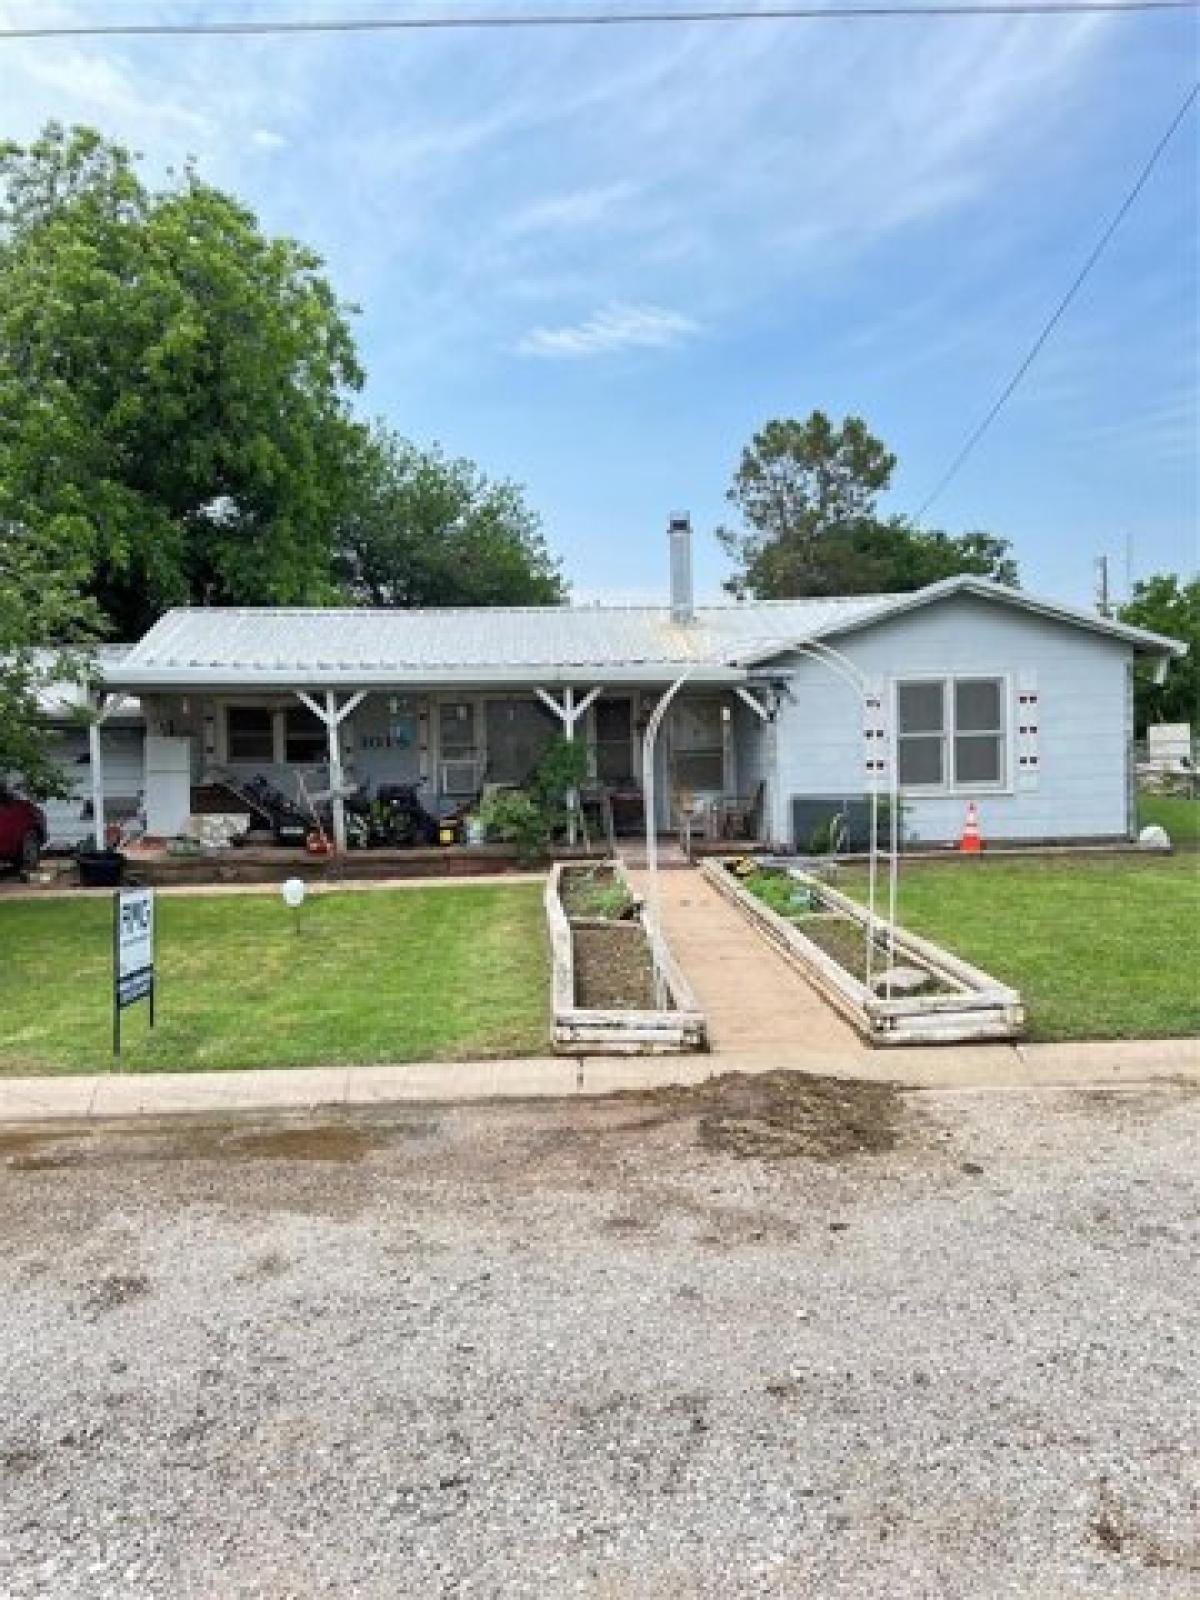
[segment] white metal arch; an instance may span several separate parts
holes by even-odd
[[[658,732],[669,706],[696,669],[690,667],[667,688],[652,713],[643,736],[643,794],[650,915],[657,935],[661,936],[658,872],[655,759]],[[889,805],[888,868],[888,910],[886,929],[890,972],[893,961],[898,885],[898,773],[894,716],[888,716],[888,762]],[[873,765],[868,774],[870,809],[868,868],[868,917],[865,936],[864,962],[866,986],[870,988],[878,930],[877,899],[879,846],[878,837],[879,774]],[[789,644],[786,652],[799,654],[825,667],[856,692],[864,723],[872,690],[870,681],[846,655],[823,641],[811,639]]]

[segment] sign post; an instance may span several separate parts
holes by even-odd
[[[154,1027],[155,1013],[154,929],[154,891],[149,889],[117,891],[113,903],[113,1055],[119,1057],[121,1044],[121,1015],[124,1009],[143,999],[148,999],[150,1027]]]

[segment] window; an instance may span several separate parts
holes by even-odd
[[[956,785],[961,786],[996,786],[1004,782],[1004,720],[1002,681],[994,679],[958,679],[954,685],[955,711],[954,763]]]
[[[559,721],[539,700],[489,700],[486,705],[487,774],[489,781],[522,785],[527,781],[547,748],[559,732]]]
[[[328,761],[328,737],[326,726],[306,707],[301,705],[287,708],[285,724],[285,758],[288,764],[301,766],[319,764]]]
[[[274,713],[268,708],[229,705],[226,709],[226,732],[227,754],[230,761],[251,761],[272,762],[274,758]]]
[[[672,780],[675,791],[689,795],[721,793],[725,787],[725,748],[729,710],[721,701],[714,699],[684,699],[676,703],[671,726],[672,756]]]
[[[903,682],[897,685],[896,698],[898,780],[902,787],[940,787],[946,782],[946,699],[944,682]]]
[[[603,782],[618,785],[625,784],[633,779],[635,768],[632,745],[632,701],[627,697],[603,697],[597,700],[595,708],[595,752],[596,776]]]
[[[902,787],[971,789],[1002,786],[1006,776],[1005,747],[1006,717],[1004,680],[995,678],[962,678],[946,680],[916,680],[897,683],[896,698],[898,780]]]
[[[439,706],[439,734],[442,759],[473,758],[476,753],[475,708],[471,702],[443,703]]]

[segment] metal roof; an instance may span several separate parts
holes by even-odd
[[[87,683],[76,679],[40,676],[57,670],[60,652],[48,649],[39,649],[32,654],[39,678],[34,690],[39,712],[50,721],[75,721],[81,718],[88,705]],[[93,662],[104,679],[129,655],[134,646],[124,643],[95,643],[78,647],[80,662]],[[135,720],[142,714],[137,698],[125,697],[106,720]]]
[[[1113,636],[1151,654],[1181,654],[1185,648],[1176,641],[976,578],[955,578],[906,594],[750,602],[698,607],[690,624],[673,623],[669,607],[563,607],[403,609],[331,608],[194,608],[169,611],[118,663],[105,663],[104,680],[111,688],[228,687],[335,687],[569,684],[669,682],[687,670],[695,682],[736,683],[799,643],[851,632],[955,594],[970,594]]]
[[[668,607],[569,607],[402,609],[203,608],[175,610],[164,616],[106,679],[110,685],[131,687],[169,684],[306,685],[466,682],[481,683],[615,681],[620,677],[667,681],[688,668],[698,680],[741,681],[746,675],[737,658],[842,627],[900,597],[857,597],[842,599],[759,602],[698,608],[691,624],[674,624]]]

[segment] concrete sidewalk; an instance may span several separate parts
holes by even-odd
[[[996,1091],[1042,1087],[1118,1088],[1158,1081],[1200,1082],[1200,1043],[1196,1039],[1017,1046],[964,1046],[888,1051],[721,1052],[684,1057],[552,1058],[303,1069],[283,1069],[193,1073],[121,1074],[12,1078],[0,1080],[0,1124],[276,1111],[307,1112],[325,1108],[363,1108],[398,1103],[439,1103],[588,1096],[693,1084],[726,1072],[755,1073],[781,1069],[872,1081],[891,1081],[914,1090]]]
[[[539,884],[545,882],[545,873],[515,870],[510,872],[397,878],[357,878],[305,880],[306,893],[312,897],[350,892],[375,892],[432,888],[505,886],[515,884]],[[60,887],[28,885],[12,879],[0,880],[0,902],[15,902],[112,898],[112,888],[90,889],[75,885]],[[252,883],[218,883],[163,885],[155,887],[156,896],[167,898],[270,895],[279,898],[282,883],[273,881]]]

